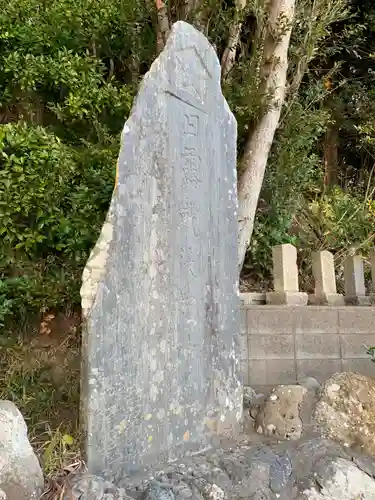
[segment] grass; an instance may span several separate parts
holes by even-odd
[[[79,326],[73,321],[62,321],[60,316],[50,314],[39,323],[38,328],[28,328],[28,334],[13,333],[7,338],[0,336],[0,398],[12,401],[23,414],[28,427],[30,441],[41,463],[46,479],[46,492],[42,499],[58,499],[62,488],[62,480],[71,473],[84,466],[80,458],[80,446],[81,442],[78,424],[79,394]]]

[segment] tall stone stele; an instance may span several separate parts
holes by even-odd
[[[84,270],[81,294],[84,319],[83,343],[82,404],[86,459],[89,471],[115,481],[146,466],[173,459],[208,448],[219,435],[234,435],[238,433],[242,414],[242,390],[238,357],[239,308],[237,268],[236,175],[236,122],[222,94],[220,86],[220,66],[214,50],[203,35],[184,22],[178,22],[174,26],[165,48],[144,79],[130,117],[123,128],[117,180],[109,211],[99,239]]]

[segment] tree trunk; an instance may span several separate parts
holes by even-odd
[[[338,139],[339,141],[337,123],[330,123],[325,135],[324,142],[324,161],[325,173],[324,182],[327,187],[331,187],[337,184],[338,170]]]
[[[190,13],[200,7],[201,0],[184,0],[181,5],[180,10],[182,19],[186,20]]]
[[[224,51],[221,62],[222,72],[222,77],[225,79],[232,69],[235,63],[236,53],[239,42],[242,26],[241,11],[245,8],[247,0],[236,0],[236,21],[230,28],[229,33],[229,37],[227,46]]]
[[[248,246],[251,239],[258,200],[261,189],[268,157],[277,127],[279,122],[282,105],[284,100],[288,63],[287,57],[294,14],[295,0],[270,0],[268,7],[268,18],[266,22],[263,58],[261,73],[262,81],[262,95],[271,95],[266,109],[248,138],[245,149],[238,186],[239,210],[238,219],[239,223],[238,242],[239,246],[238,263],[239,273],[242,268]]]
[[[170,32],[170,27],[169,22],[168,11],[167,7],[162,0],[156,0],[157,17],[158,21],[157,44],[157,52],[158,54],[162,51],[164,47]]]

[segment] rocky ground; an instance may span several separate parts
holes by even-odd
[[[322,387],[313,379],[302,380],[299,385],[276,387],[266,398],[247,387],[244,398],[245,414],[243,434],[238,442],[226,443],[220,448],[148,471],[141,479],[125,478],[122,484],[114,486],[97,477],[82,473],[71,475],[57,497],[61,500],[181,500],[185,499],[198,500],[293,500],[375,500],[375,379],[351,373],[334,374]],[[12,452],[8,434],[8,463],[18,464],[13,477],[4,475],[5,468],[0,468],[0,499],[21,500],[36,498],[42,487],[40,476],[28,451],[27,459],[20,463],[20,452]],[[23,488],[16,490],[12,489],[17,481],[21,481]],[[2,436],[0,432],[0,464],[2,457]]]

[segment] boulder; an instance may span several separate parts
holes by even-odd
[[[375,456],[375,379],[359,374],[346,372],[335,374],[322,387],[319,400],[316,406],[314,416],[317,422],[331,439],[341,442],[345,448],[353,447],[371,455]]]
[[[255,423],[256,430],[259,434],[263,434],[267,436],[273,436],[279,439],[291,439],[295,440],[300,438],[303,430],[303,423],[300,414],[300,408],[304,399],[308,392],[307,388],[297,385],[286,385],[276,387],[269,396],[256,416]]]
[[[43,491],[44,483],[43,473],[37,458],[33,451],[27,436],[27,427],[21,413],[12,402],[4,400],[0,402],[0,498],[8,500],[38,500]]]
[[[321,386],[321,385],[315,378],[311,377],[303,377],[298,380],[298,385],[305,387],[308,390],[314,392],[312,393],[316,393],[320,390]]]
[[[303,491],[304,498],[308,500],[356,500],[364,499],[368,500],[375,499],[375,481],[352,462],[342,458],[333,459],[323,459],[316,465],[314,477],[318,487],[316,487]]]

